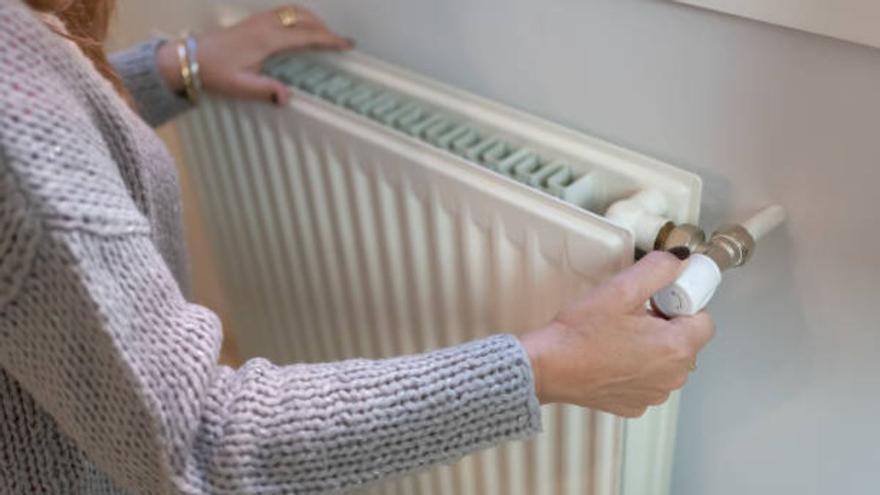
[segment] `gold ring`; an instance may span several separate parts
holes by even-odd
[[[696,358],[689,364],[689,372],[692,372],[696,370],[697,368]]]
[[[279,19],[284,28],[289,28],[295,26],[299,20],[299,16],[297,15],[296,10],[292,7],[283,7],[276,12]]]

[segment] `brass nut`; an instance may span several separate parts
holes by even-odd
[[[743,265],[751,257],[755,244],[755,240],[747,230],[740,225],[726,225],[717,230],[710,239],[705,254],[713,259],[718,265],[723,270]]]
[[[700,253],[704,248],[705,240],[705,233],[700,227],[690,224],[681,224],[671,229],[666,235],[663,240],[661,248],[664,250],[668,250],[674,247],[683,246],[688,248],[691,253]]]

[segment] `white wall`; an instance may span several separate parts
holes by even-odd
[[[880,32],[877,28],[880,20],[880,4],[875,0],[676,0],[686,3],[806,31],[826,35],[875,47],[880,47]]]
[[[880,494],[880,295],[878,191],[880,184],[880,51],[658,0],[327,0],[309,3],[341,31],[356,38],[361,50],[480,94],[675,163],[705,177],[704,222],[709,228],[770,201],[783,203],[792,215],[788,227],[759,246],[752,265],[732,274],[711,308],[720,329],[684,394],[673,493],[680,495],[801,494]],[[177,2],[165,0],[136,16],[141,27],[149,25],[160,4],[174,6]],[[123,11],[136,12],[135,0],[123,0]],[[256,8],[269,2],[240,2]]]

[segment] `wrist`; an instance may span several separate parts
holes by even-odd
[[[520,342],[530,362],[536,395],[540,404],[545,404],[550,402],[547,397],[546,390],[544,383],[545,376],[544,369],[545,356],[544,347],[545,349],[544,339],[541,335],[546,330],[544,329],[533,331],[519,337]]]
[[[158,71],[169,88],[175,93],[183,91],[184,85],[180,69],[180,65],[175,44],[170,41],[166,41],[159,46],[156,55],[156,60]]]

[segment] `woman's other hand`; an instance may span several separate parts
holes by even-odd
[[[646,310],[645,304],[652,294],[676,279],[684,264],[670,253],[654,252],[561,312],[548,326],[524,335],[521,340],[531,360],[539,400],[543,403],[568,403],[610,412],[621,416],[636,417],[642,415],[648,406],[664,403],[671,392],[683,386],[696,359],[696,353],[713,337],[714,325],[707,313],[665,320]]]
[[[352,42],[334,33],[317,17],[308,10],[298,6],[278,8],[254,15],[230,27],[197,34],[197,60],[204,89],[209,92],[234,97],[272,101],[280,105],[286,104],[290,93],[287,86],[260,73],[261,66],[268,57],[280,51],[310,49],[346,50],[353,46]],[[157,55],[160,72],[173,90],[178,91],[183,89],[176,43],[168,42],[161,46]],[[279,14],[282,10],[292,8],[296,21],[290,26],[283,25]]]

